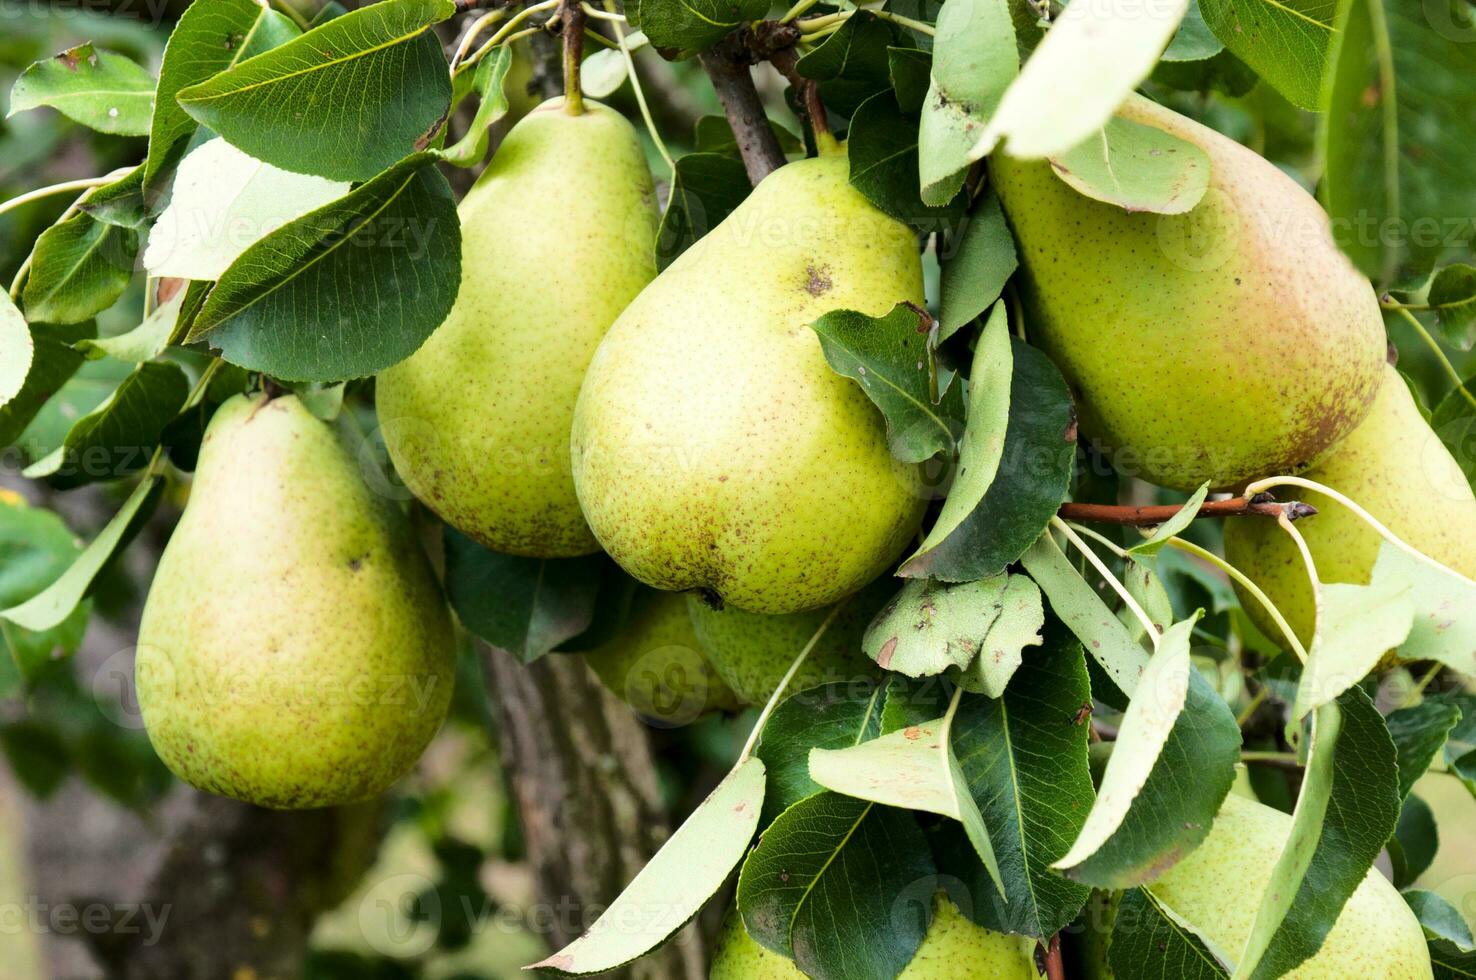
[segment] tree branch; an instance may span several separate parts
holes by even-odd
[[[751,72],[753,57],[742,32],[735,32],[716,46],[701,53],[699,57],[723,106],[751,184],[756,186],[762,179],[785,162],[783,151],[771,127],[754,83]]]
[[[1171,519],[1182,508],[1177,505],[1139,506],[1141,507],[1069,502],[1061,505],[1057,513],[1062,519],[1090,523],[1101,523],[1145,527],[1157,526]],[[1285,512],[1292,521],[1315,515],[1318,511],[1314,506],[1301,502],[1278,503],[1268,494],[1258,494],[1251,498],[1239,497],[1203,503],[1195,519],[1242,517],[1267,517],[1275,519]]]

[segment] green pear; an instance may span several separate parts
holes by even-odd
[[[1164,131],[1201,149],[1209,159],[1209,187],[1202,200],[1185,215],[1134,213],[1084,197],[1059,178],[1048,161],[1022,161],[998,152],[989,158],[989,174],[1020,244],[1029,337],[1049,353],[1075,391],[1082,430],[1107,452],[1120,472],[1188,492],[1207,481],[1214,489],[1236,487],[1258,477],[1292,472],[1311,464],[1362,420],[1377,391],[1386,344],[1375,291],[1332,243],[1327,216],[1313,198],[1274,165],[1217,132],[1136,96],[1120,108],[1119,117]]]
[[[667,728],[687,724],[711,710],[735,710],[741,705],[716,672],[696,634],[683,595],[642,589],[635,597],[628,619],[615,637],[583,655],[603,684],[647,719]]]
[[[577,117],[563,110],[561,98],[544,104],[511,129],[482,177],[460,205],[463,247],[462,285],[450,315],[414,355],[379,375],[376,406],[389,454],[409,489],[448,523],[495,551],[535,557],[575,556],[599,550],[580,511],[570,470],[569,435],[575,400],[589,360],[615,317],[655,275],[654,248],[657,223],[652,182],[635,130],[619,113],[591,101]]]
[[[742,704],[763,704],[767,701],[799,653],[835,607],[785,615],[762,615],[731,608],[716,610],[698,596],[688,596],[688,610],[698,638],[715,670]],[[871,620],[898,588],[897,579],[885,575],[857,593],[841,601],[843,605],[790,684],[789,691],[799,691],[822,684],[879,676],[880,668],[862,651],[862,637]]]
[[[1369,417],[1306,477],[1341,492],[1366,509],[1406,543],[1467,577],[1476,577],[1476,498],[1461,468],[1423,418],[1405,382],[1390,365]],[[1315,601],[1302,556],[1292,539],[1273,521],[1245,518],[1225,522],[1225,551],[1227,559],[1252,579],[1275,603],[1304,644],[1310,644],[1315,625]],[[1287,488],[1288,492],[1319,509],[1316,515],[1295,522],[1310,550],[1320,578],[1325,582],[1367,584],[1383,538],[1344,506],[1316,492]],[[1279,630],[1254,598],[1242,592],[1242,603],[1256,624],[1274,641],[1284,642]]]
[[[997,933],[980,926],[965,917],[950,900],[940,893],[934,903],[934,918],[916,954],[899,975],[898,980],[957,980],[976,977],[992,980],[1038,980],[1033,953],[1036,943],[1024,937]],[[729,912],[718,938],[716,950],[709,973],[709,980],[784,980],[806,977],[793,961],[760,945],[749,936],[735,910]]]
[[[1225,799],[1205,842],[1148,887],[1152,894],[1228,956],[1238,956],[1248,937],[1262,897],[1290,829],[1292,817],[1264,805],[1232,794]],[[1339,915],[1319,952],[1283,977],[1298,980],[1345,980],[1352,978],[1427,978],[1433,975],[1422,928],[1400,893],[1375,869],[1370,869]]]
[[[917,467],[899,464],[888,451],[882,417],[857,385],[830,369],[811,323],[827,312],[843,308],[881,316],[900,301],[924,302],[916,237],[905,225],[881,213],[849,185],[845,151],[788,164],[764,179],[739,208],[668,267],[619,317],[592,360],[575,411],[572,443],[575,483],[584,513],[602,547],[633,576],[660,589],[703,589],[714,602],[758,613],[788,613],[830,605],[877,576],[899,553],[919,525],[925,500]]]
[[[161,759],[182,779],[202,789],[266,807],[292,809],[342,804],[374,798],[412,766],[445,718],[452,691],[454,643],[450,618],[433,573],[403,513],[368,487],[358,464],[334,428],[312,416],[296,397],[241,396],[222,404],[207,428],[189,501],[159,563],[143,613],[136,660],[138,697],[147,732]]]

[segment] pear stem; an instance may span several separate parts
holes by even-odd
[[[587,16],[579,0],[564,0],[560,4],[559,13],[563,45],[564,109],[570,115],[581,115],[584,110],[582,95],[580,70],[583,52],[584,34]]]
[[[786,47],[773,51],[769,56],[770,62],[797,90],[805,107],[818,153],[821,157],[841,152],[840,144],[831,131],[826,110],[816,82],[799,74],[797,70],[797,55],[793,47]]]

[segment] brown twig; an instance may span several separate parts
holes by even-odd
[[[746,40],[746,35],[739,32],[701,53],[699,58],[723,107],[751,184],[756,186],[762,179],[785,162],[783,151],[769,122],[752,77],[750,67],[753,62],[753,53]]]
[[[1168,521],[1182,508],[1178,505],[1130,506],[1069,502],[1059,507],[1058,514],[1062,519],[1091,523],[1101,523],[1145,527],[1152,527]],[[1249,498],[1239,497],[1204,503],[1196,515],[1196,519],[1240,517],[1267,517],[1275,519],[1284,512],[1293,521],[1314,515],[1319,511],[1312,505],[1295,501],[1284,503],[1277,502],[1270,494],[1262,493]]]
[[[779,46],[767,51],[767,59],[786,78],[799,94],[818,144],[831,132],[827,113],[820,95],[818,83],[800,74],[797,69],[798,55],[792,44],[788,46]]]
[[[1047,980],[1065,980],[1065,973],[1062,955],[1060,936],[1058,932],[1050,938],[1044,958],[1044,966]]]

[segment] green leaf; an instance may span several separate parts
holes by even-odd
[[[1412,660],[1435,660],[1468,677],[1476,677],[1476,583],[1452,570],[1386,542],[1381,542],[1379,554],[1371,574],[1370,588],[1392,592],[1404,586],[1414,608],[1413,624],[1399,648],[1401,657]]]
[[[1000,699],[965,694],[954,721],[952,744],[970,792],[982,814],[998,861],[1005,894],[1001,899],[978,866],[973,879],[966,875],[966,864],[940,861],[941,867],[967,881],[973,898],[972,919],[989,928],[1046,939],[1073,919],[1090,892],[1050,868],[1065,853],[1090,809],[1093,794],[1087,758],[1088,726],[1080,714],[1092,701],[1081,649],[1058,624],[1047,625],[1044,648],[1026,658]]]
[[[781,701],[766,724],[755,752],[764,762],[768,772],[768,784],[760,826],[766,826],[785,809],[803,799],[821,791],[822,787],[810,777],[809,759],[812,749],[838,749],[856,745],[879,736],[882,709],[888,686],[868,680],[863,683],[838,682],[798,692]]]
[[[0,363],[0,409],[5,407],[22,392],[35,355],[34,344],[29,327],[24,317],[8,296],[0,296],[0,351],[4,351],[4,359]]]
[[[1330,215],[1335,239],[1357,266],[1381,288],[1423,276],[1447,248],[1469,247],[1476,233],[1468,216],[1476,213],[1476,190],[1468,179],[1472,136],[1470,111],[1449,93],[1462,91],[1476,72],[1470,8],[1464,4],[1425,4],[1420,0],[1349,0],[1341,5],[1321,101],[1320,155],[1326,163],[1321,195]]]
[[[820,94],[829,108],[845,117],[852,114],[861,103],[876,94],[890,90],[891,82],[888,50],[894,39],[892,26],[865,10],[859,10],[841,24],[841,28],[796,61],[796,71],[802,76],[820,82]]]
[[[0,726],[0,747],[17,779],[33,796],[43,800],[48,798],[60,787],[70,769],[70,754],[64,741],[55,729],[30,720],[23,720]]]
[[[177,93],[177,100],[190,116],[254,157],[285,169],[340,180],[367,180],[411,154],[425,149],[447,114],[451,92],[448,64],[436,36],[427,29],[456,12],[452,0],[383,0],[337,18]]]
[[[1191,0],[1185,16],[1168,47],[1164,51],[1161,61],[1178,63],[1210,60],[1224,50],[1224,45],[1215,35],[1206,23],[1199,0]]]
[[[179,164],[169,202],[151,229],[142,261],[152,276],[210,281],[219,280],[246,249],[282,226],[345,195],[350,184],[285,171],[251,157],[217,137],[193,149]]]
[[[1130,546],[1126,551],[1138,562],[1156,556],[1167,546],[1169,541],[1183,532],[1193,523],[1208,493],[1208,482],[1200,487],[1170,519],[1157,527],[1151,536]]]
[[[1469,952],[1476,948],[1476,942],[1473,938],[1471,928],[1459,911],[1440,895],[1432,891],[1415,889],[1403,892],[1404,897],[1419,920],[1427,937],[1434,940],[1445,940],[1464,952]]]
[[[1476,487],[1476,408],[1468,394],[1476,395],[1476,375],[1464,380],[1462,387],[1453,388],[1437,405],[1431,415],[1430,424],[1460,466],[1468,481]]]
[[[711,46],[741,24],[761,19],[767,14],[769,7],[767,0],[631,0],[626,5],[626,13],[631,26],[644,32],[654,47],[683,53],[702,50]]]
[[[966,205],[961,196],[946,207],[929,207],[920,200],[918,141],[918,123],[916,118],[901,111],[892,91],[884,91],[864,101],[852,116],[847,136],[851,184],[877,208],[919,229],[931,231],[946,226],[962,214]]]
[[[0,607],[14,606],[34,596],[57,579],[81,551],[81,545],[58,515],[48,510],[27,505],[23,499],[0,495]],[[28,686],[56,655],[72,653],[80,643],[88,618],[88,608],[84,602],[58,625],[39,631],[29,630],[0,619],[0,646],[15,665],[18,679]],[[0,682],[0,698],[21,692],[7,689]]]
[[[1019,73],[1018,49],[1007,0],[954,0],[943,5],[937,19],[929,88],[922,106],[919,135],[919,172],[922,202],[931,205],[945,205],[962,187],[968,168],[976,158],[970,153],[1007,88]]]
[[[1396,825],[1399,807],[1395,752],[1385,724],[1367,695],[1355,687],[1317,710],[1313,719],[1311,746],[1290,834],[1268,884],[1235,976],[1264,980],[1284,974],[1317,952],[1351,894],[1364,879]]]
[[[960,469],[940,517],[920,550],[902,565],[899,574],[909,577],[931,576],[946,581],[966,581],[997,574],[1032,546],[1067,495],[1075,456],[1075,425],[1069,392],[1058,370],[1045,354],[1021,341],[1007,337],[1012,365],[1009,375],[1008,422],[1001,449],[997,426],[1004,363],[995,344],[987,356],[982,342],[976,355],[975,378],[970,385],[970,422],[960,452]],[[1003,331],[1003,312],[994,313],[989,330]],[[976,417],[982,427],[974,434]]]
[[[11,92],[9,115],[43,106],[53,108],[74,121],[100,132],[116,135],[139,136],[148,134],[154,99],[155,80],[149,72],[126,57],[85,43],[30,66],[18,78]]]
[[[1449,735],[1461,719],[1461,711],[1456,705],[1432,700],[1425,700],[1416,705],[1395,710],[1384,718],[1395,746],[1399,778],[1399,792],[1401,800],[1407,799],[1415,783],[1425,772],[1447,742]]]
[[[725,116],[721,115],[704,115],[698,119],[694,126],[694,151],[702,153],[720,153],[736,159],[741,156],[734,133]],[[786,155],[802,155],[806,152],[804,140],[772,119],[768,119],[768,124]]]
[[[657,268],[664,269],[694,243],[715,227],[740,205],[751,189],[743,162],[724,153],[700,152],[688,154],[676,160],[669,196],[656,239]]]
[[[485,157],[489,141],[489,128],[508,113],[509,104],[505,88],[506,77],[513,61],[512,46],[502,45],[493,53],[482,58],[474,74],[473,87],[480,100],[478,107],[463,137],[454,145],[440,152],[442,160],[457,166],[466,167],[476,166]],[[597,52],[597,54],[614,54],[618,59],[620,52]],[[589,92],[594,99],[601,97]]]
[[[1454,944],[1447,941],[1434,941],[1429,945],[1434,980],[1468,980],[1476,975],[1476,952],[1465,952]]]
[[[1117,108],[1149,74],[1187,11],[1188,0],[1172,0],[1149,11],[1133,0],[1103,0],[1097,3],[1067,5],[1011,84],[969,156],[980,160],[1004,140],[1003,151],[1013,157],[1031,159],[1054,156],[1075,147],[1107,124]]]
[[[1367,585],[1314,583],[1316,627],[1298,689],[1292,717],[1297,722],[1322,705],[1330,702],[1373,670],[1384,653],[1403,644],[1410,634],[1416,611],[1415,594],[1409,579],[1375,578]]]
[[[964,408],[960,386],[948,384],[934,363],[929,339],[932,320],[923,310],[903,301],[881,318],[850,310],[829,311],[811,324],[818,335],[827,361],[834,371],[855,381],[885,418],[888,446],[893,456],[904,463],[919,463],[937,454],[952,455],[956,434],[962,427]]]
[[[545,969],[563,975],[582,976],[610,971],[655,949],[690,920],[717,891],[746,852],[755,831],[764,796],[764,763],[752,756],[737,765],[685,821],[587,931],[563,949],[525,969]]]
[[[760,945],[793,958],[806,975],[821,980],[859,980],[894,977],[911,961],[926,931],[926,918],[897,914],[899,901],[936,873],[925,839],[911,813],[824,791],[790,806],[770,825],[744,863],[738,882],[738,902],[746,930]]]
[[[76,558],[63,574],[42,591],[24,602],[0,611],[0,617],[26,629],[36,631],[49,630],[59,625],[70,616],[86,596],[96,576],[114,555],[146,521],[163,487],[163,480],[156,476],[142,481],[121,508],[98,535]]]
[[[83,356],[69,345],[42,333],[30,332],[28,343],[33,351],[22,387],[0,407],[0,447],[7,447],[15,443],[43,407],[77,370],[84,360]]]
[[[1134,212],[1185,214],[1201,200],[1209,185],[1210,166],[1208,156],[1202,149],[1160,129],[1113,116],[1106,126],[1078,145],[1050,159],[1057,175],[1084,196]]]
[[[1217,957],[1193,931],[1177,919],[1146,890],[1136,887],[1125,892],[1116,907],[1107,960],[1117,976],[1149,980],[1213,980],[1228,977],[1228,972]]]
[[[37,240],[32,255],[32,264],[22,297],[29,321],[56,324],[79,323],[110,307],[128,286],[139,244],[138,235],[133,229],[100,222],[88,214],[80,213],[47,229]]]
[[[149,465],[151,451],[159,444],[163,428],[181,411],[189,392],[189,382],[180,366],[167,362],[147,362],[139,365],[100,406],[74,423],[59,448],[26,469],[23,475],[31,479],[45,478],[58,488],[71,489],[88,483],[121,479]]]
[[[1334,36],[1333,24],[1338,8],[1337,0],[1198,0],[1204,21],[1224,45],[1292,103],[1304,109],[1317,109],[1328,52]]]
[[[210,294],[197,319],[191,338],[210,332],[209,341],[229,362],[286,380],[331,382],[374,374],[412,354],[445,318],[460,287],[461,235],[454,202],[447,180],[434,168],[435,156],[420,153],[326,206],[300,217],[252,245],[231,265]]]
[[[78,205],[81,211],[104,223],[138,229],[149,221],[150,212],[144,196],[143,165],[138,165],[110,183],[94,188],[88,192]]]
[[[529,664],[591,627],[604,561],[603,555],[564,559],[540,559],[494,553],[447,525],[444,537],[446,567],[445,582],[448,599],[464,626],[494,646],[507,651]]]
[[[179,291],[168,301],[158,306],[135,329],[107,338],[81,340],[76,344],[77,349],[91,356],[108,356],[131,363],[138,364],[153,360],[173,341],[181,340],[189,319],[198,308],[198,303],[203,297],[203,283]],[[193,303],[193,309],[186,309],[187,300]]]
[[[161,65],[158,86],[158,99],[151,123],[148,153],[142,178],[146,192],[155,192],[197,125],[175,99],[180,90],[206,80],[236,64],[296,37],[301,33],[288,17],[252,0],[211,0],[188,5],[170,34]]]
[[[888,72],[898,104],[904,113],[916,114],[921,112],[931,81],[931,55],[929,51],[908,47],[889,47],[887,51],[888,57]]]
[[[1403,888],[1415,882],[1432,864],[1439,848],[1439,834],[1433,811],[1420,797],[1412,794],[1404,800],[1394,835],[1385,845],[1390,861],[1393,881],[1396,887]]]
[[[941,256],[940,311],[939,342],[944,341],[985,311],[1000,298],[1006,283],[1019,265],[1014,242],[996,195],[990,190],[976,205],[957,233],[949,237],[947,251]]]

